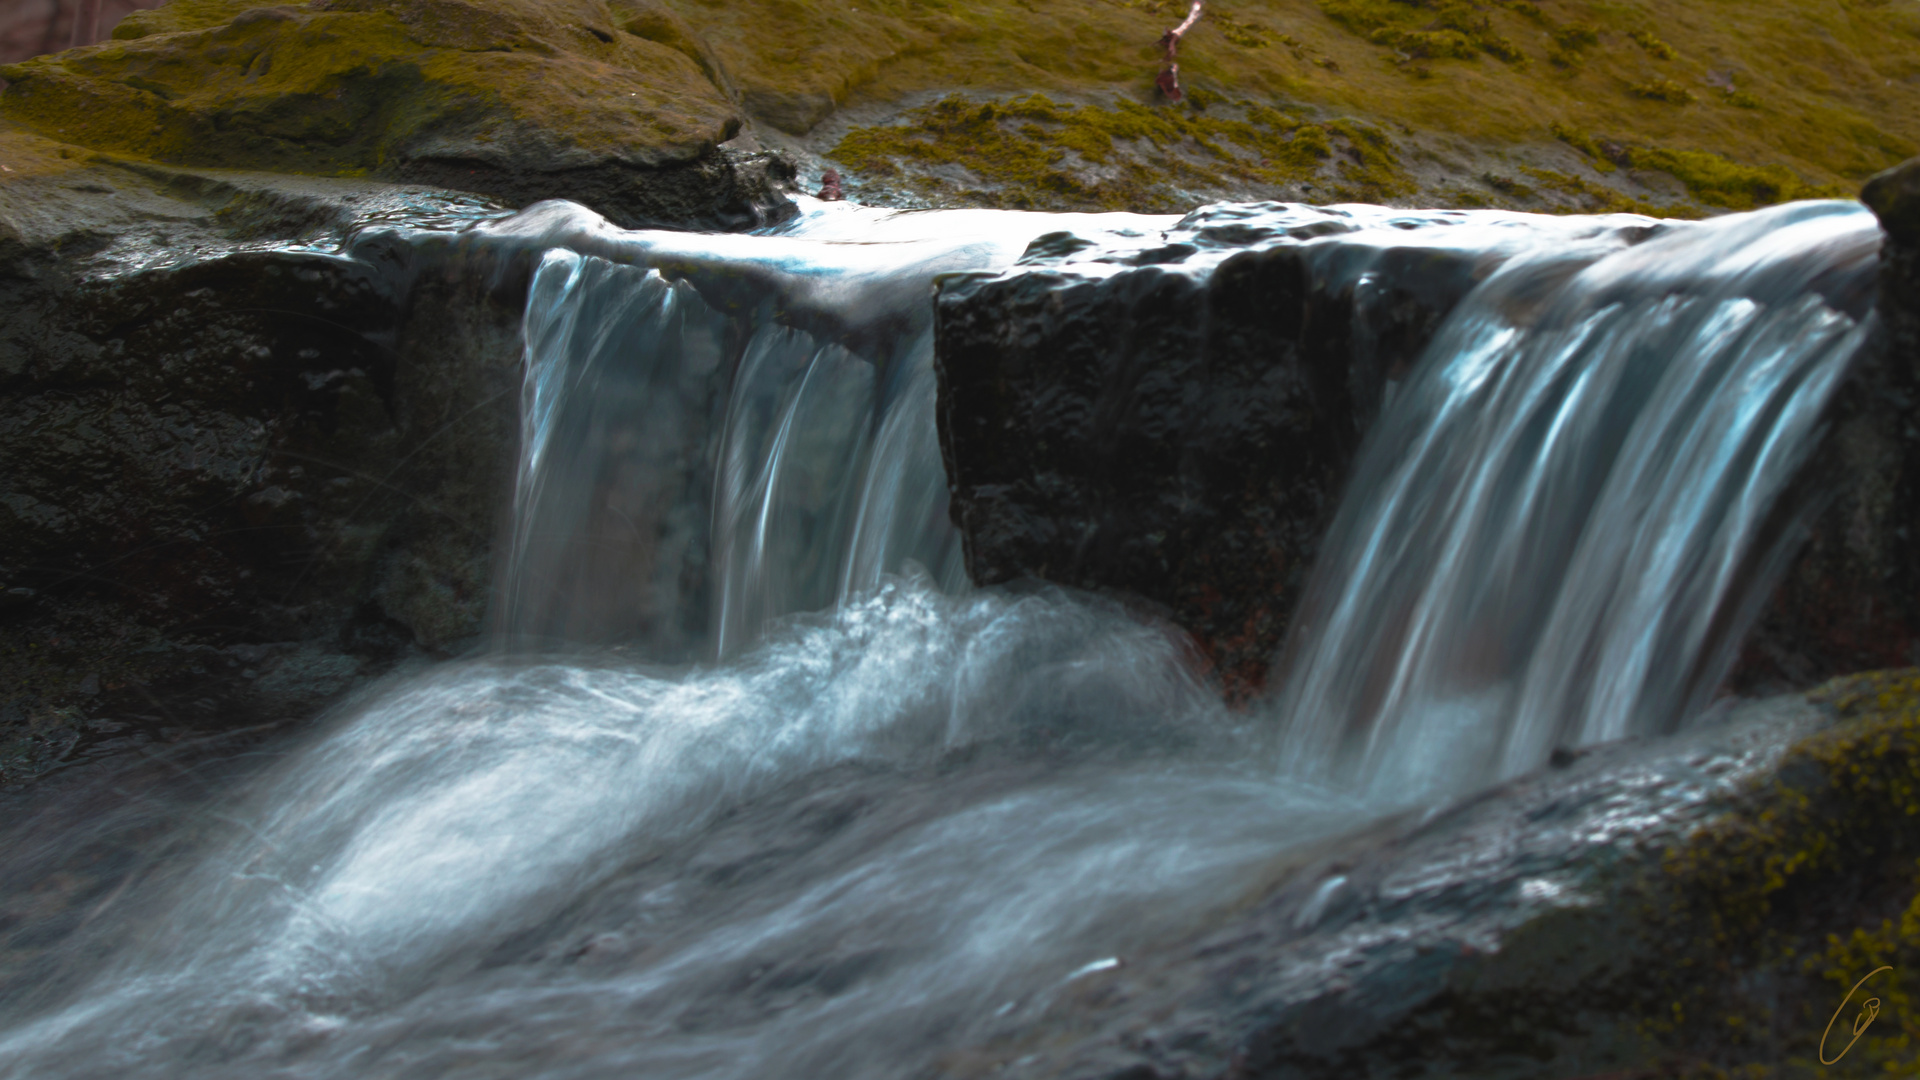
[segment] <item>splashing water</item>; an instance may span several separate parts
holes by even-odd
[[[552,203],[490,229],[549,247],[529,294],[522,461],[495,625],[504,650],[395,683],[262,763],[206,812],[187,868],[114,891],[54,950],[58,977],[0,1003],[0,1077],[895,1077],[920,1074],[991,1033],[1017,1030],[1079,979],[1255,897],[1305,851],[1379,815],[1532,766],[1554,745],[1669,727],[1710,692],[1786,543],[1760,531],[1818,434],[1820,411],[1862,337],[1874,232],[1859,208],[1815,203],[1641,235],[1541,224],[1531,245],[1524,217],[1447,215],[1508,260],[1456,312],[1378,422],[1315,576],[1274,713],[1231,714],[1185,665],[1179,641],[1103,602],[1055,591],[969,590],[959,569],[933,428],[926,296],[936,273],[1006,265],[1041,232],[1152,235],[1171,220],[819,209],[782,236],[702,237],[621,233]],[[1380,229],[1404,229],[1409,215],[1348,208]],[[25,852],[26,826],[9,826],[0,850]]]

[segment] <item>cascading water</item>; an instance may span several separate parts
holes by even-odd
[[[402,680],[328,722],[199,816],[192,864],[110,895],[60,947],[40,988],[0,1003],[0,1077],[895,1077],[928,1073],[991,1034],[1019,1030],[1081,979],[1257,895],[1297,854],[1374,818],[1536,764],[1552,745],[1671,725],[1710,691],[1780,549],[1754,526],[1773,512],[1863,331],[1874,226],[1859,208],[1814,203],[1641,237],[1604,229],[1582,244],[1515,215],[1449,216],[1432,228],[1487,228],[1505,264],[1462,305],[1380,419],[1322,559],[1276,705],[1232,714],[1198,681],[1168,633],[1087,596],[964,588],[933,434],[927,292],[938,272],[1004,266],[1041,232],[1152,236],[1170,219],[818,209],[782,236],[623,234],[554,204],[488,229],[547,249],[529,293],[522,463],[496,621],[501,651]],[[1407,228],[1409,215],[1339,210],[1380,230]]]
[[[1760,529],[1812,447],[1824,408],[1865,337],[1880,235],[1874,218],[1850,203],[1800,204],[1679,229],[1625,250],[1605,241],[1536,252],[1510,261],[1459,308],[1370,440],[1294,627],[1294,655],[1280,684],[1289,760],[1338,765],[1390,790],[1469,786],[1540,766],[1552,749],[1671,729],[1715,691],[1792,543],[1794,529]]]
[[[1040,230],[1071,225],[1093,236],[1150,234],[1171,221],[1125,215],[902,214],[848,232],[847,215],[818,212],[790,230],[804,241],[772,236],[749,248],[624,239],[549,252],[534,275],[526,318],[527,378],[515,524],[497,627],[515,642],[619,640],[672,660],[734,654],[772,617],[844,603],[912,564],[922,568],[947,592],[966,586],[959,539],[947,518],[944,475],[932,423],[934,385],[928,288],[937,272],[1003,266]],[[608,256],[662,267],[677,276],[609,260]]]

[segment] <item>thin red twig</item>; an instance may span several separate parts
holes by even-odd
[[[1164,50],[1164,61],[1162,69],[1156,80],[1156,84],[1167,99],[1176,102],[1183,100],[1184,94],[1178,82],[1178,65],[1176,59],[1176,51],[1179,40],[1200,19],[1204,0],[1193,0],[1190,11],[1182,23],[1166,32],[1159,41]]]

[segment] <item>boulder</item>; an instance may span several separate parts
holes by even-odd
[[[1289,1080],[1332,1076],[1473,1077],[1479,1080],[1544,1077],[1810,1076],[1844,1050],[1843,1076],[1880,1075],[1907,1069],[1917,1020],[1906,1004],[1920,984],[1916,906],[1913,756],[1920,751],[1920,672],[1909,670],[1842,679],[1811,693],[1732,706],[1674,738],[1597,747],[1426,818],[1393,822],[1277,871],[1273,884],[1232,902],[1233,913],[1192,936],[1073,980],[1039,1016],[1016,1015],[969,1053],[952,1055],[941,1075],[1034,1078]],[[1849,1050],[1847,1041],[1869,995],[1887,1006]],[[1850,986],[1889,964],[1843,1008]],[[1838,1009],[1841,1019],[1822,1049],[1822,1031]]]
[[[1,67],[0,116],[44,136],[133,159],[171,164],[419,182],[478,192],[515,205],[557,196],[586,203],[622,226],[728,229],[760,225],[792,211],[777,188],[789,173],[778,159],[721,151],[742,125],[732,99],[711,78],[683,23],[659,16],[658,5],[598,0],[317,0],[301,5],[265,6],[245,0],[177,0],[123,19],[109,42]]]
[[[0,375],[0,619],[0,784],[118,747],[306,717],[363,680],[411,657],[449,656],[476,639],[491,580],[491,551],[515,461],[524,272],[457,247],[460,228],[506,212],[475,197],[423,187],[117,162],[14,130],[0,137]]]

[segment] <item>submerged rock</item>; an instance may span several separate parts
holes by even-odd
[[[523,279],[507,265],[446,259],[461,227],[506,212],[469,196],[419,187],[117,163],[14,131],[0,134],[0,295],[0,629],[0,775],[10,782],[92,751],[310,715],[349,687],[407,657],[445,655],[478,634],[490,579],[491,544],[515,459]]]

